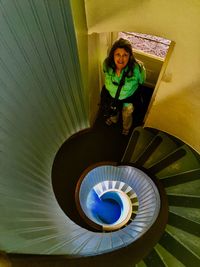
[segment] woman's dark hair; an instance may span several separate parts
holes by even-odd
[[[108,56],[105,60],[105,62],[106,66],[112,68],[114,70],[115,70],[114,55],[115,50],[118,48],[122,48],[126,50],[129,54],[130,55],[128,63],[129,68],[132,68],[136,62],[136,60],[133,54],[132,47],[131,43],[128,40],[121,38],[114,42],[114,44],[112,46]]]

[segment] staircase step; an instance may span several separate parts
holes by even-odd
[[[85,237],[81,240],[77,240],[76,244],[77,244],[73,251],[72,250],[72,255],[80,254],[85,255],[90,255],[91,251],[92,248],[94,252],[94,253],[98,250],[100,241],[100,238],[98,239],[93,235],[88,234],[83,236]]]
[[[200,261],[200,238],[194,235],[179,228],[171,225],[167,225],[166,230],[167,233],[171,236],[178,242],[184,246],[187,250],[189,252],[196,258],[198,258]],[[199,266],[198,264],[197,266]]]
[[[162,184],[163,184],[165,188],[178,185],[181,184],[189,182],[189,181],[198,180],[200,179],[200,168],[192,170],[177,174],[161,178],[162,180]]]
[[[178,240],[170,233],[166,230],[165,232],[158,243],[162,246],[170,253],[186,266],[192,267],[196,267],[199,266],[200,261],[199,257],[190,251],[183,243]]]
[[[178,148],[178,144],[167,135],[161,132],[160,132],[156,135],[155,139],[161,140],[159,141],[161,142],[157,141],[157,145],[158,144],[152,152],[150,156],[147,160],[143,166],[143,167],[148,168],[156,163]]]
[[[150,172],[156,175],[156,177],[160,178],[173,175],[175,174],[179,174],[184,172],[189,171],[192,169],[198,169],[200,166],[199,160],[193,152],[187,145],[183,145],[175,150],[160,161],[155,164],[149,168],[148,169]]]
[[[195,208],[199,208],[200,210],[200,197],[198,196],[192,196],[182,195],[178,195],[168,194],[168,205],[171,206],[186,207]]]
[[[186,218],[180,216],[171,212],[169,212],[168,224],[175,227],[180,229],[189,233],[197,236],[200,237],[200,224],[196,222],[194,222]]]
[[[98,248],[98,252],[100,252],[104,250],[106,247],[106,249],[110,249],[112,248],[112,244],[111,233],[105,233],[101,235],[101,241]],[[97,239],[97,236],[96,237]]]
[[[200,224],[200,209],[190,208],[186,207],[182,207],[170,206],[169,209],[169,211],[180,216],[185,218],[189,220],[197,223]]]
[[[66,235],[63,235],[61,240],[61,236],[60,239],[60,240],[56,242],[56,245],[48,246],[46,244],[47,249],[43,251],[43,254],[52,254],[56,255],[58,252],[58,254],[63,253],[61,254],[67,253],[64,251],[69,251],[70,253],[70,255],[75,255],[79,253],[79,251],[81,256],[81,252],[84,247],[92,237],[93,235],[89,232],[84,231],[82,228],[80,232],[77,231],[77,234],[73,233],[71,233],[71,237],[70,239],[68,234],[68,238],[67,240]],[[95,243],[98,243],[97,239],[96,241],[95,239]],[[59,236],[57,236],[57,240],[59,237]],[[93,249],[95,246],[93,243],[94,246]]]
[[[200,180],[195,180],[182,184],[180,184],[166,188],[166,190],[167,194],[180,195],[196,196],[200,196]]]
[[[152,160],[152,154],[156,151],[157,151],[158,148],[162,142],[162,138],[161,137],[156,135],[148,145],[139,156],[136,160],[135,163],[136,165],[140,166],[144,166],[145,162],[149,160],[150,157]]]
[[[148,168],[149,172],[156,174],[157,177],[159,177],[159,174],[160,172],[165,174],[166,172],[173,171],[172,175],[174,172],[174,170],[173,165],[176,164],[177,166],[177,162],[181,160],[180,159],[184,158],[185,154],[186,156],[186,151],[182,148],[178,148],[178,149],[172,152],[158,162],[156,163],[152,166]]]
[[[155,249],[154,249],[148,254],[149,255],[142,260],[145,262],[145,263],[147,267],[166,267],[163,261],[160,257],[158,253],[157,253]]]
[[[134,163],[140,155],[145,149],[154,137],[155,135],[156,134],[147,129],[143,129],[142,127],[138,127],[136,128],[135,128],[130,138],[130,140],[127,147],[123,157],[121,161],[123,163],[131,162]]]
[[[174,255],[170,253],[158,243],[155,247],[155,249],[160,257],[162,258],[165,264],[165,266],[170,267],[185,267],[185,265],[184,265],[178,260],[173,256]]]
[[[141,261],[134,266],[136,267],[147,267],[147,265],[143,262],[145,261]]]

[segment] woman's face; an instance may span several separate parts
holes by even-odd
[[[117,48],[114,52],[114,60],[116,67],[116,69],[121,70],[126,67],[127,64],[129,60],[130,54],[123,48]]]

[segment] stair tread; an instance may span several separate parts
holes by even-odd
[[[159,244],[163,247],[170,253],[186,266],[195,267],[199,266],[200,259],[199,256],[194,253],[186,246],[185,246],[183,242],[170,232],[171,228],[168,224],[163,235],[159,241]],[[179,231],[182,231],[178,229],[176,229]]]
[[[158,254],[154,248],[143,260],[147,266],[148,267],[152,266],[157,267],[165,267],[165,265],[163,261]]]
[[[196,168],[198,169],[191,169],[191,170],[168,176],[163,177],[159,178],[162,179],[162,183],[166,189],[167,186],[168,187],[174,186],[185,183],[195,180],[199,180],[200,178],[200,168]]]
[[[189,251],[196,257],[200,259],[200,238],[194,235],[174,226],[168,224],[166,228],[166,232],[167,232],[176,239],[175,240],[179,242]]]
[[[136,267],[147,267],[147,265],[143,262],[145,261],[141,261],[134,266]]]
[[[148,130],[149,129],[144,129],[141,127],[136,127],[133,132],[130,138],[130,140],[127,147],[123,157],[122,160],[122,162],[135,162],[135,161],[152,139],[154,138],[155,134]]]
[[[175,227],[187,232],[193,235],[200,237],[200,224],[197,222],[193,221],[189,219],[178,215],[172,212],[169,212],[168,224]]]
[[[162,159],[154,165],[147,169],[155,174],[157,178],[160,178],[173,175],[173,174],[177,174],[188,171],[192,169],[196,169],[200,167],[200,165],[199,161],[193,153],[192,150],[186,145],[182,145],[184,146],[179,147],[175,150]]]
[[[200,224],[200,209],[194,208],[182,207],[170,206],[169,209],[169,211],[175,214],[185,218],[192,221]]]
[[[200,197],[192,195],[193,196],[180,194],[179,195],[175,194],[167,194],[168,198],[168,205],[171,206],[187,207],[192,208],[200,208]]]
[[[143,166],[143,167],[148,168],[165,157],[172,152],[178,148],[178,147],[177,143],[176,143],[165,134],[161,132],[160,132],[156,135],[157,139],[159,136],[162,140],[162,141],[156,149],[151,155],[152,156],[147,160]]]
[[[165,189],[168,195],[169,194],[174,194],[179,195],[179,194],[183,195],[200,196],[200,180],[194,180],[196,181],[192,181],[182,184],[178,184],[174,186],[169,187]]]
[[[165,266],[183,267],[185,267],[185,265],[184,265],[170,253],[163,247],[158,243],[155,247],[155,249],[160,257],[161,259],[162,257],[164,264],[165,262]]]

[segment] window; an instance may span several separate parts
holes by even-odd
[[[133,32],[119,32],[119,39],[120,37],[126,39],[127,39],[131,42],[133,49],[139,50],[152,55],[159,57],[163,59],[166,57],[167,52],[170,45],[171,41],[163,38],[146,34],[137,33]]]

